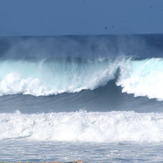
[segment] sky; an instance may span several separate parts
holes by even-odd
[[[0,36],[26,36],[30,35],[34,36],[47,35],[82,35],[105,34],[120,34],[155,33],[163,33],[163,0],[0,0]]]

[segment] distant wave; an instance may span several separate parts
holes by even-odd
[[[132,59],[133,58],[128,59],[125,57],[118,58],[114,60],[104,59],[87,59],[75,58],[71,58],[63,58],[36,60],[27,59],[25,60],[5,60],[7,59],[0,60],[0,95],[23,94],[27,94],[37,96],[42,96],[55,95],[66,92],[70,92],[72,93],[87,89],[89,90],[93,90],[101,86],[105,86],[110,80],[116,79],[116,85],[122,87],[122,91],[137,96],[146,96],[149,98],[155,98],[159,100],[163,100],[163,85],[162,87],[163,79],[163,58],[154,58],[138,60]]]
[[[52,113],[44,114],[46,113],[38,114],[23,114],[17,111],[17,112],[12,114],[6,113],[0,114],[0,139],[20,139],[52,141],[71,141],[94,142],[119,142],[123,141],[146,142],[159,142],[163,141],[163,113],[146,113],[124,112],[106,112],[102,113],[98,112],[85,112],[85,111],[65,113]]]

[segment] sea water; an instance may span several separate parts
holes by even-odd
[[[163,52],[163,35],[128,35],[74,36],[29,37],[1,37],[0,40],[0,161],[34,161],[38,162],[45,161],[55,161],[70,162],[74,160],[84,160],[87,162],[163,162],[163,156],[162,156],[163,144],[163,60],[162,56]]]

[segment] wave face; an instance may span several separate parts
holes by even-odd
[[[103,113],[97,112],[90,112],[90,113],[83,111],[78,112],[62,113],[52,113],[44,114],[46,113],[38,114],[23,114],[17,111],[16,113],[12,114],[8,114],[6,113],[0,114],[0,139],[20,139],[37,140],[60,141],[70,141],[93,142],[120,142],[124,141],[145,142],[159,142],[163,141],[163,114],[153,113],[148,113],[122,112],[107,112]]]

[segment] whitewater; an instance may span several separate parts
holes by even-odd
[[[88,162],[163,162],[163,157],[161,153],[163,149],[163,62],[162,53],[163,55],[163,35],[157,34],[155,35],[123,35],[75,36],[28,37],[1,37],[0,40],[0,144],[0,161],[8,161],[12,162],[21,161],[32,161],[36,162],[47,161],[55,161],[70,162],[74,160],[84,160]]]
[[[76,142],[74,141],[87,142],[108,142],[106,143],[117,142],[131,141],[142,142],[159,142],[163,141],[163,114],[153,113],[144,114],[146,113],[125,112],[106,112],[102,113],[98,112],[89,112],[84,111],[65,113],[48,113],[25,115],[27,114],[22,114],[18,111],[13,114],[0,114],[0,130],[1,134],[0,136],[0,140],[7,139],[19,139],[23,138],[31,140],[36,140],[61,141]]]

